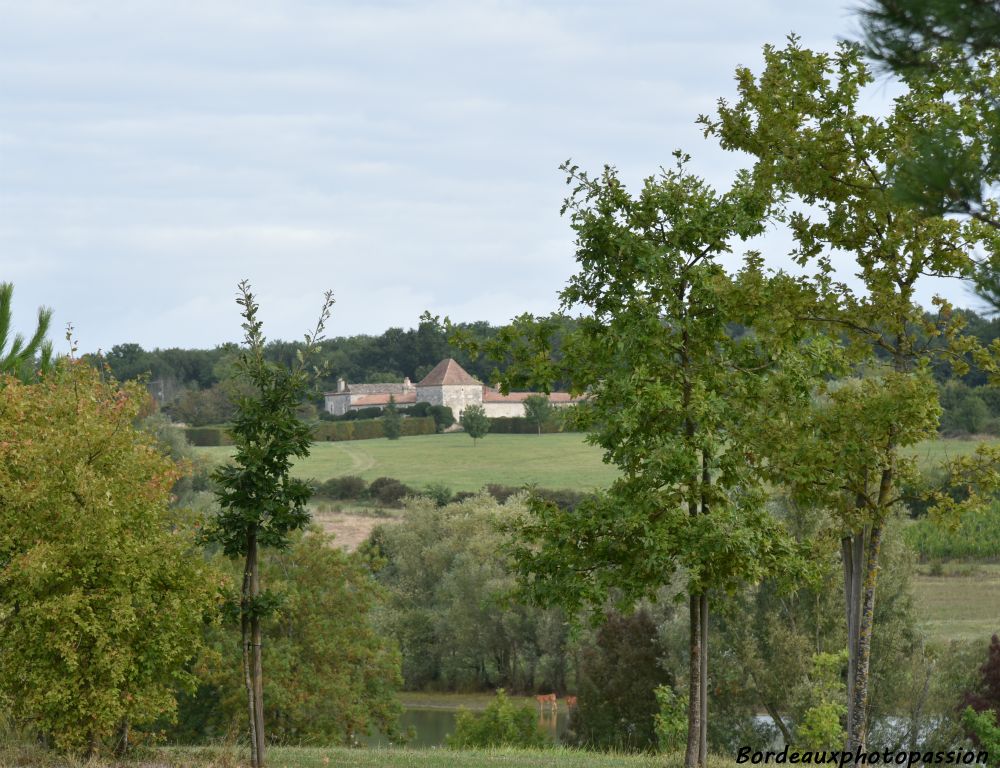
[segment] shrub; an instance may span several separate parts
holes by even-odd
[[[335,500],[351,500],[358,499],[364,496],[367,490],[367,483],[363,478],[356,476],[345,476],[332,478],[315,486],[315,494],[320,497]]]
[[[443,507],[452,501],[453,497],[453,492],[447,485],[441,482],[436,482],[425,485],[423,495],[432,499],[438,507]]]
[[[431,406],[429,415],[433,417],[437,432],[441,432],[457,423],[451,407],[440,405]]]
[[[214,446],[233,445],[232,441],[227,431],[221,427],[193,427],[185,429],[185,436],[191,445],[205,447]]]
[[[597,633],[595,645],[585,648],[580,657],[578,706],[573,711],[570,724],[572,739],[577,746],[628,751],[646,750],[656,744],[656,715],[661,711],[655,692],[658,686],[670,683],[669,677],[658,662],[662,652],[655,623],[647,611],[641,610],[629,616],[609,612]]]
[[[373,481],[368,488],[368,496],[383,506],[398,506],[404,497],[415,495],[411,488],[396,479],[387,477],[380,477]]]
[[[527,748],[544,746],[547,742],[545,733],[539,728],[536,714],[533,707],[529,706],[516,707],[507,697],[503,688],[497,690],[496,697],[481,715],[476,715],[464,709],[459,712],[456,721],[455,733],[447,737],[446,742],[450,749],[464,749],[498,747],[518,747]]]

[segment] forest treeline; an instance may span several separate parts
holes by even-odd
[[[452,357],[474,377],[489,384],[497,370],[504,371],[506,361],[470,355],[467,344],[453,344],[448,331],[439,319],[425,312],[413,329],[390,328],[380,335],[358,335],[324,340],[320,346],[319,361],[323,375],[317,379],[312,407],[322,409],[322,392],[334,389],[338,378],[357,383],[419,381],[442,359]],[[157,348],[149,351],[134,342],[115,345],[108,352],[87,356],[93,365],[106,365],[118,381],[144,380],[165,413],[176,421],[195,426],[226,423],[232,415],[234,405],[227,385],[237,350],[236,344],[226,344],[210,349]],[[1000,435],[1000,388],[988,386],[985,374],[975,366],[959,377],[947,360],[937,360],[933,372],[941,390],[941,433],[948,435],[987,433]],[[1000,317],[989,318],[972,310],[961,310],[967,322],[965,332],[985,347],[1000,337]],[[480,321],[453,326],[465,337],[479,345],[494,339],[502,327]],[[277,340],[267,344],[266,353],[270,361],[292,365],[302,343]],[[563,333],[575,327],[575,319],[565,317],[556,335],[556,347]],[[738,336],[743,330],[734,326],[732,332]]]

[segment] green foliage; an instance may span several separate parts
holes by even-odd
[[[494,434],[546,434],[564,431],[572,431],[571,426],[566,424],[556,412],[553,416],[542,422],[541,427],[524,417],[490,417],[490,432]]]
[[[656,689],[674,683],[659,664],[662,649],[658,641],[657,629],[648,611],[641,610],[629,616],[613,613],[606,614],[593,644],[582,648],[578,684],[578,704],[572,713],[569,727],[571,743],[593,749],[624,751],[643,751],[657,746],[657,715],[662,714]],[[687,723],[685,712],[683,734],[686,739]]]
[[[381,418],[384,436],[390,440],[398,440],[402,431],[402,418],[397,408],[394,396],[390,395],[390,399]]]
[[[837,654],[820,652],[813,655],[811,671],[809,677],[809,703],[796,727],[797,747],[803,750],[835,750],[843,744],[846,734],[841,724],[848,711],[845,704],[846,688],[842,681],[843,669],[847,662],[847,652],[843,651]]]
[[[308,456],[313,435],[311,427],[298,418],[295,411],[309,387],[309,375],[303,363],[289,369],[267,361],[264,355],[264,339],[261,322],[257,318],[258,307],[248,285],[244,280],[237,302],[243,309],[245,340],[235,364],[236,373],[252,392],[237,399],[237,412],[229,429],[235,448],[233,463],[222,466],[214,474],[220,511],[206,531],[206,539],[220,543],[225,553],[232,557],[246,555],[253,540],[263,546],[285,547],[291,531],[301,529],[310,519],[305,506],[311,490],[305,481],[290,476],[292,458]],[[319,341],[333,301],[328,292],[316,330],[306,338],[312,345]]]
[[[497,554],[504,544],[497,523],[523,509],[523,501],[514,498],[502,506],[489,497],[483,495],[441,507],[429,498],[410,499],[398,522],[376,528],[363,548],[376,570],[377,578],[390,595],[382,617],[383,630],[397,641],[403,654],[403,672],[407,690],[482,690],[500,687],[521,691],[566,689],[568,628],[561,611],[536,609],[506,599],[516,582],[507,562]]]
[[[314,439],[318,441],[343,441],[376,439],[386,437],[383,420],[378,418],[366,420],[355,420],[336,422],[324,421],[313,428]],[[408,417],[401,419],[400,428],[400,434],[404,436],[425,435],[434,434],[438,431],[435,420],[431,417]]]
[[[132,428],[147,395],[138,384],[121,388],[81,362],[65,360],[39,382],[27,387],[8,377],[0,388],[0,648],[0,709],[61,751],[92,752],[125,745],[119,740],[128,726],[140,728],[174,712],[176,689],[189,688],[194,680],[185,667],[201,647],[202,625],[214,611],[218,579],[194,547],[192,532],[184,516],[170,509],[170,493],[180,474],[173,461],[160,452],[150,436]]]
[[[271,553],[262,562],[262,576],[277,599],[278,607],[264,625],[268,640],[268,671],[264,687],[265,714],[269,727],[269,738],[276,743],[312,742],[349,745],[376,728],[385,734],[395,734],[400,707],[393,694],[401,683],[399,654],[392,641],[381,636],[374,623],[374,612],[384,595],[358,556],[346,554],[317,529],[292,535],[288,549]],[[246,703],[240,699],[242,680],[229,661],[231,649],[239,644],[239,626],[227,626],[224,632],[213,632],[213,650],[205,654],[196,667],[202,686],[197,696],[185,700],[181,716],[187,727],[171,732],[172,739],[199,743],[225,734],[230,723],[245,719]]]
[[[454,750],[499,747],[513,747],[536,748],[546,745],[546,736],[539,726],[534,708],[526,705],[518,707],[509,700],[503,688],[499,688],[495,699],[480,715],[462,709],[456,718],[455,733],[447,737],[447,746]]]
[[[547,397],[543,395],[531,395],[525,399],[524,403],[525,415],[526,420],[537,427],[537,431],[540,436],[543,425],[553,417],[554,413],[554,409]]]
[[[368,483],[362,478],[356,476],[349,475],[340,477],[334,477],[314,487],[314,494],[320,497],[335,500],[349,500],[360,499],[367,493]]]
[[[381,477],[372,481],[368,488],[368,495],[371,499],[384,506],[398,506],[405,497],[414,495],[414,491],[409,487],[396,479],[388,477]]]
[[[454,494],[450,487],[443,483],[431,483],[424,487],[423,495],[432,499],[437,506],[441,507],[446,505],[453,500]]]
[[[957,520],[948,526],[927,517],[916,520],[904,529],[904,535],[908,543],[922,560],[955,559],[990,560],[1000,558],[1000,504],[992,503],[986,506],[964,510]]]
[[[483,407],[476,405],[469,405],[462,412],[460,420],[461,425],[466,433],[473,439],[474,445],[478,439],[483,437],[489,432],[490,426],[490,421],[486,415]]]
[[[974,735],[980,747],[989,754],[1000,754],[1000,728],[998,721],[997,713],[992,710],[986,710],[982,712],[977,712],[971,707],[966,707],[962,714],[962,724],[967,730]]]
[[[687,735],[687,712],[688,704],[686,696],[677,694],[673,687],[665,685],[659,685],[654,691],[659,711],[654,716],[654,729],[658,750],[663,753],[676,753],[684,748]]]
[[[41,371],[49,371],[52,363],[52,344],[45,339],[51,320],[51,310],[43,307],[38,310],[36,329],[27,343],[21,334],[11,335],[13,283],[0,282],[0,375],[7,374],[16,376],[23,381],[30,381]]]
[[[185,437],[191,445],[198,446],[215,446],[232,445],[233,441],[227,430],[222,427],[191,427],[184,430]]]

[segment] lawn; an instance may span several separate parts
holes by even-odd
[[[394,441],[383,439],[315,443],[309,457],[296,463],[295,475],[323,480],[342,475],[357,475],[369,481],[384,476],[393,477],[418,489],[430,483],[443,483],[454,491],[477,491],[490,482],[517,487],[532,483],[545,488],[591,490],[608,486],[617,476],[617,470],[602,463],[602,450],[584,442],[584,436],[576,432],[539,435],[490,434],[474,444],[468,434],[456,433],[407,437]],[[202,453],[221,461],[228,457],[232,449],[228,447],[197,448]]]

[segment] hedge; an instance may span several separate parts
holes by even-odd
[[[189,427],[184,430],[187,441],[192,445],[197,446],[215,446],[232,445],[233,442],[225,427]]]
[[[314,437],[315,441],[336,441],[374,439],[385,437],[381,418],[361,421],[322,422],[314,428]],[[228,446],[234,444],[225,427],[191,427],[185,429],[186,438],[192,446]],[[431,417],[408,418],[402,420],[402,437],[437,433],[435,419]]]
[[[490,417],[490,434],[538,434],[538,425],[524,417]],[[549,418],[541,424],[541,433],[554,433],[563,431],[560,418]]]
[[[373,439],[385,437],[381,418],[359,421],[322,422],[314,429],[314,438],[318,441],[339,441]],[[410,436],[430,434],[436,434],[435,420],[431,417],[403,418],[401,436]]]

